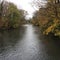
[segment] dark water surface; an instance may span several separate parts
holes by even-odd
[[[59,39],[50,37],[45,37],[41,35],[39,30],[38,27],[35,27],[31,25],[25,25],[23,26],[19,29],[5,31],[1,31],[0,34],[0,60],[60,60],[60,43]]]

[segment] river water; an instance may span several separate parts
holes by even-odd
[[[0,60],[60,60],[60,43],[59,39],[50,37],[42,36],[40,33],[40,32],[39,28],[32,25],[23,25],[20,29],[10,30],[4,31],[0,31]]]

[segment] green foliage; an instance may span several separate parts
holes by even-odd
[[[20,26],[25,20],[24,12],[26,11],[16,8],[18,7],[12,3],[9,3],[5,1],[5,4],[3,4],[4,2],[0,4],[0,12],[2,15],[0,15],[1,21],[0,19],[1,24],[0,22],[0,28],[16,28]],[[2,11],[1,9],[2,7],[3,9]],[[3,14],[3,12],[4,12],[4,13]]]

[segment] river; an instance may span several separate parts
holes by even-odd
[[[0,60],[60,60],[60,42],[57,38],[47,37],[41,35],[40,32],[39,28],[32,25],[23,25],[20,29],[16,29],[12,30],[14,29],[5,31],[0,31]]]

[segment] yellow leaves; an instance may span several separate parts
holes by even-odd
[[[47,28],[47,29],[42,33],[47,35],[54,30],[56,26],[56,23],[52,25]]]
[[[60,30],[58,29],[54,29],[59,26],[56,26],[59,24],[59,20],[57,19],[55,19],[54,22],[54,24],[53,24],[46,29],[43,33],[43,34],[47,35],[51,32],[54,33],[55,36],[60,36]]]
[[[51,26],[49,27],[42,33],[48,35],[49,32],[50,34],[51,30],[52,32],[53,26]]]
[[[56,36],[60,36],[60,31],[58,30],[54,30],[56,31],[54,35]]]

